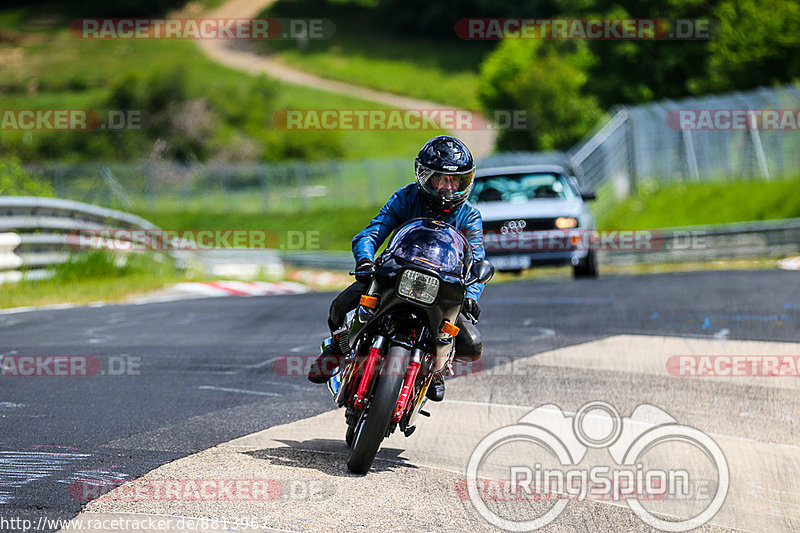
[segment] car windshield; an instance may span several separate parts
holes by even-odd
[[[448,274],[461,277],[466,273],[465,266],[470,266],[472,261],[471,249],[468,242],[457,229],[445,223],[428,219],[417,219],[398,229],[388,246],[386,250],[399,258]]]
[[[469,199],[471,203],[503,202],[514,203],[525,203],[539,199],[568,199],[575,198],[576,194],[564,177],[554,173],[523,173],[519,174],[496,175],[476,178],[472,193]]]

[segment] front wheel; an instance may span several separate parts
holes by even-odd
[[[577,265],[573,267],[573,278],[596,278],[598,275],[598,270],[596,254],[595,250],[589,250],[585,258],[581,259]]]
[[[366,474],[371,467],[380,445],[388,429],[403,385],[405,370],[408,366],[411,352],[403,346],[393,345],[388,350],[383,362],[382,369],[373,395],[364,413],[356,425],[351,454],[347,466],[350,471],[357,474]]]

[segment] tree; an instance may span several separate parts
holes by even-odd
[[[503,41],[486,59],[481,67],[479,86],[479,98],[488,112],[495,110],[525,110],[527,114],[527,131],[501,130],[497,147],[502,150],[543,150],[566,149],[581,139],[603,115],[595,97],[585,94],[588,79],[587,68],[592,64],[592,57],[583,41],[547,41],[509,38]]]
[[[697,78],[693,81],[699,90],[725,91],[735,89],[745,89],[791,81],[800,77],[800,4],[792,0],[724,0],[713,12],[719,23],[717,34],[709,44],[709,76]]]

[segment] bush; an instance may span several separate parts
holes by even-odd
[[[584,94],[584,88],[588,80],[587,70],[593,58],[582,41],[547,41],[511,38],[504,40],[485,60],[481,67],[479,86],[479,98],[488,112],[501,109],[526,110],[528,130],[522,131],[502,130],[498,140],[498,149],[503,150],[553,150],[569,148],[582,138],[597,122],[602,116],[602,112],[595,98]]]
[[[771,2],[768,9],[763,3],[752,0],[725,0],[714,9],[714,18],[720,22],[716,37],[709,42],[709,72],[704,76],[698,76],[692,81],[701,91],[726,91],[789,82],[800,78],[800,4],[791,0],[778,0]]]
[[[49,0],[7,0],[5,4],[9,7],[23,7],[29,9],[33,12],[44,9],[61,14],[67,17],[153,17],[166,14],[169,10],[178,8],[186,4],[188,0],[118,0],[110,2],[106,0],[68,0],[55,3]]]

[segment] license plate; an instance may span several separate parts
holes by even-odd
[[[511,270],[526,269],[530,267],[531,261],[530,257],[525,255],[512,255],[510,256],[497,256],[488,258],[492,265],[498,270]]]

